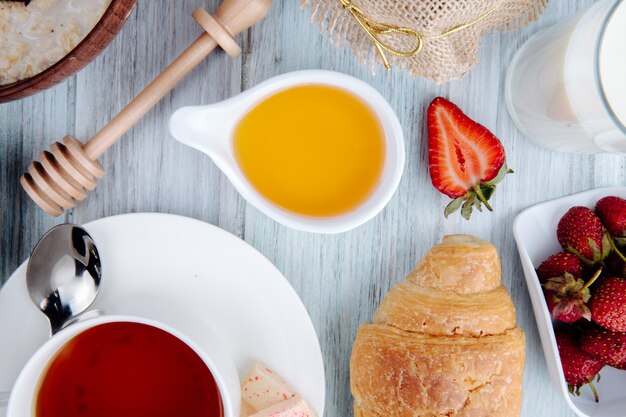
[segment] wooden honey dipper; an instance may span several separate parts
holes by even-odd
[[[23,174],[20,180],[22,186],[35,203],[50,215],[59,216],[66,209],[72,208],[87,196],[88,191],[95,188],[97,180],[104,175],[104,168],[97,159],[114,144],[142,117],[151,109],[193,69],[219,45],[232,57],[238,56],[242,51],[233,38],[263,18],[269,11],[272,0],[224,0],[213,17],[200,7],[194,11],[192,15],[196,21],[205,31],[136,97],[84,145],[72,136],[64,136],[63,143],[56,142],[35,161],[29,165],[27,172]]]

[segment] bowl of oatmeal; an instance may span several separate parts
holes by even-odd
[[[136,0],[0,0],[0,103],[22,98],[34,94],[60,82],[83,68],[105,49],[122,27],[136,4]]]

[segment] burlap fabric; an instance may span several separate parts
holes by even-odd
[[[484,32],[494,30],[508,31],[523,27],[540,15],[547,5],[548,0],[353,0],[353,4],[361,9],[365,15],[373,21],[411,28],[424,36],[424,45],[419,54],[413,57],[398,57],[387,54],[392,66],[399,67],[414,76],[426,78],[438,83],[461,78],[478,62],[478,46]],[[308,7],[311,11],[313,21],[318,23],[321,29],[327,31],[331,41],[337,45],[349,44],[358,58],[363,62],[369,62],[375,65],[382,62],[372,41],[351,15],[344,10],[339,0],[301,0],[303,7]],[[412,49],[416,43],[415,39],[401,36],[386,36],[382,38],[394,47],[406,50]],[[445,37],[434,39],[428,39],[447,31],[456,26],[466,24],[493,10],[491,13],[472,26]]]

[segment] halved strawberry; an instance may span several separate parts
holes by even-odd
[[[427,114],[429,142],[429,169],[432,183],[437,190],[454,199],[445,209],[446,217],[460,208],[463,217],[469,220],[474,206],[482,212],[482,203],[491,212],[492,208],[488,202],[498,183],[511,171],[507,167],[504,147],[497,137],[486,128],[466,116],[456,105],[441,97],[436,97],[430,105]]]

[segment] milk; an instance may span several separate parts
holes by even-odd
[[[516,124],[525,135],[542,146],[558,151],[583,153],[602,152],[626,153],[626,77],[626,47],[626,1],[602,0],[579,14],[533,36],[515,55],[507,76],[506,87],[506,99],[509,110]]]

